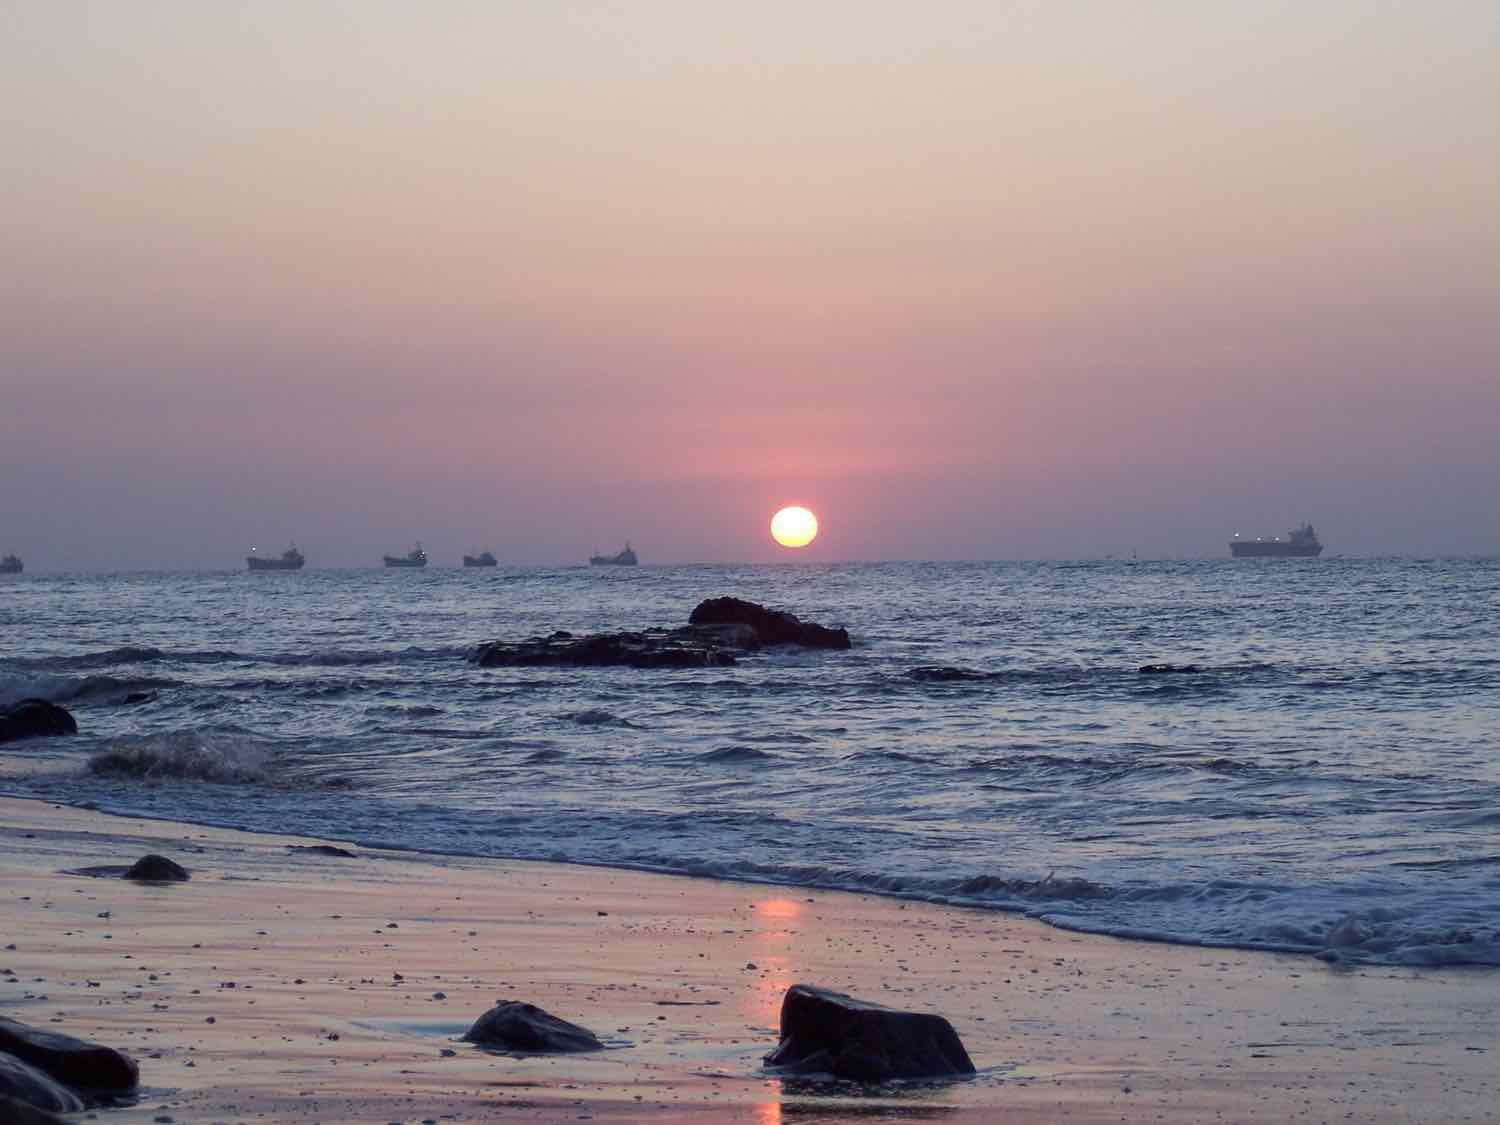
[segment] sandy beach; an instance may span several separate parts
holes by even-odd
[[[1330,966],[1311,958],[1133,942],[1061,932],[1022,917],[866,897],[563,865],[428,856],[351,847],[353,859],[294,850],[319,841],[117,817],[30,801],[0,798],[0,1014],[125,1049],[141,1063],[139,1104],[98,1111],[109,1122],[595,1120],[835,1121],[927,1118],[1020,1121],[1493,1121],[1500,1032],[1500,973]],[[980,1071],[972,1080],[870,1089],[780,1078],[762,1070],[786,987],[810,982],[889,1005],[941,1013],[952,1021]],[[567,1058],[490,1055],[456,1040],[474,1019],[500,999],[527,1000],[596,1032],[611,1049]],[[88,865],[128,863],[146,852],[165,853],[193,871],[189,883],[153,886],[62,873]]]

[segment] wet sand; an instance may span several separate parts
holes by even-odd
[[[290,848],[320,842],[125,818],[0,797],[0,990],[0,1014],[121,1047],[140,1061],[143,1093],[138,1105],[99,1111],[103,1123],[250,1121],[343,1122],[526,1120],[829,1122],[852,1120],[1460,1122],[1493,1120],[1500,1091],[1500,971],[1331,967],[1311,958],[1142,943],[1062,932],[1020,917],[866,897],[552,864],[425,856],[354,847],[349,859]],[[762,1072],[760,1058],[774,1046],[781,994],[799,981],[949,1017],[980,1070],[973,1080],[869,1089],[781,1078]],[[523,1058],[485,1054],[456,1038],[499,999],[524,999],[595,1031],[611,1048],[591,1055]],[[63,874],[64,869],[130,862],[146,852],[161,852],[193,870],[190,883],[157,886]]]

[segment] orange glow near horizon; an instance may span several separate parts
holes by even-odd
[[[780,545],[790,548],[801,548],[812,542],[818,534],[818,522],[816,516],[808,509],[798,506],[789,506],[781,509],[772,518],[770,527],[772,536]]]

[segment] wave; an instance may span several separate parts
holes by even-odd
[[[36,675],[0,676],[0,706],[6,706],[27,698],[37,698],[60,704],[85,700],[122,701],[129,696],[175,686],[179,681],[154,677],[119,677],[104,675],[73,677],[45,673]]]
[[[119,744],[95,753],[88,759],[87,772],[95,777],[122,778],[151,782],[182,780],[236,784],[272,785],[278,783],[281,776],[274,753],[262,745],[238,739],[220,739],[210,742],[193,735],[150,736],[127,744]]]

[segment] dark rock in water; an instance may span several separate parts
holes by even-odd
[[[76,1094],[44,1071],[11,1054],[0,1050],[0,1096],[38,1109],[65,1113],[76,1112],[84,1108],[84,1103]],[[0,1115],[0,1121],[10,1122],[12,1117]]]
[[[1138,672],[1145,675],[1182,674],[1198,673],[1202,671],[1201,666],[1194,664],[1153,663],[1140,666]]]
[[[34,1105],[0,1094],[0,1121],[8,1125],[70,1125],[68,1120],[48,1110],[42,1109]]]
[[[808,647],[839,649],[851,648],[847,629],[826,627],[818,624],[803,622],[791,613],[773,610],[732,596],[703,600],[692,612],[688,621],[695,626],[746,625],[753,629],[763,645],[796,644]]]
[[[529,1003],[517,1002],[502,1002],[480,1017],[464,1036],[464,1040],[491,1049],[540,1053],[583,1052],[603,1049],[603,1045],[593,1033],[584,1028],[560,1019]]]
[[[954,682],[985,681],[995,678],[994,674],[949,666],[919,666],[912,669],[908,674],[911,679],[927,682]]]
[[[688,668],[726,666],[736,663],[737,656],[757,651],[764,645],[790,643],[819,648],[849,649],[848,631],[802,622],[792,614],[775,611],[731,597],[703,601],[693,612],[688,626],[673,629],[653,628],[635,632],[621,632],[579,636],[563,631],[518,642],[494,641],[479,645],[468,656],[469,661],[484,667],[538,666],[626,666],[636,668]]]
[[[114,1049],[59,1033],[41,1030],[8,1018],[0,1017],[0,1049],[45,1072],[57,1081],[77,1089],[107,1091],[133,1090],[138,1081],[138,1068],[133,1059]]]
[[[795,985],[785,993],[780,1020],[781,1043],[765,1060],[770,1065],[805,1072],[825,1072],[841,1078],[874,1083],[890,1079],[968,1075],[976,1070],[951,1024],[939,1015],[899,1011],[852,998],[846,995],[806,985]]]
[[[479,645],[469,656],[470,662],[486,667],[532,666],[626,666],[636,668],[685,668],[723,666],[735,664],[735,654],[720,647],[715,638],[689,630],[650,629],[640,632],[622,632],[576,637],[567,633],[556,633],[519,642],[494,641]]]
[[[77,734],[77,724],[72,715],[62,707],[42,699],[28,698],[7,707],[0,708],[0,742],[39,736],[56,736]]]
[[[124,878],[139,881],[167,882],[188,881],[191,873],[177,863],[163,856],[155,854],[147,854],[139,859],[122,874]]]
[[[132,706],[151,701],[157,698],[157,693],[153,691],[135,691],[129,693],[121,699],[121,705],[128,706]]]
[[[289,845],[289,851],[316,854],[325,856],[345,858],[356,858],[356,853],[343,848],[331,845],[321,844],[308,846]]]

